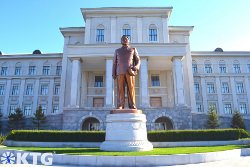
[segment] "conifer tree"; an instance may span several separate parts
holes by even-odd
[[[246,129],[243,119],[239,111],[235,110],[233,114],[233,116],[231,122],[231,127],[234,128]]]
[[[12,130],[15,129],[23,129],[24,127],[24,120],[25,116],[24,118],[23,113],[21,109],[22,108],[17,107],[19,108],[16,108],[15,112],[10,114],[8,117],[9,121],[8,119],[9,128]]]
[[[207,126],[208,129],[215,129],[219,127],[219,122],[217,113],[215,108],[213,107],[209,107],[209,111],[208,115]]]
[[[35,114],[34,115],[33,120],[33,124],[37,126],[36,127],[39,131],[40,129],[41,124],[42,124],[46,122],[46,117],[43,112],[42,110],[42,106],[40,104],[39,107],[37,109]]]

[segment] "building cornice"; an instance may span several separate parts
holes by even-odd
[[[66,27],[62,28],[59,28],[63,36],[66,36],[74,34],[81,34],[85,32],[85,27]]]
[[[219,56],[217,57],[222,56],[231,56],[235,57],[238,56],[236,57],[243,56],[250,56],[250,51],[226,51],[222,52],[206,51],[192,51],[191,54],[193,56]]]
[[[192,32],[194,28],[194,26],[170,26],[168,27],[170,32],[172,33],[173,32]]]
[[[1,54],[0,59],[28,59],[32,58],[33,59],[45,59],[43,58],[47,59],[62,58],[63,56],[63,54],[61,53],[47,53],[45,54],[10,54],[2,55]]]
[[[91,17],[98,17],[109,16],[113,17],[120,16],[139,16],[137,17],[149,16],[154,17],[152,16],[170,17],[172,9],[174,9],[171,7],[106,7],[102,8],[81,8],[81,11],[84,19],[86,22],[86,18]]]

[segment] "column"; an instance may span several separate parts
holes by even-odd
[[[220,80],[218,76],[216,76],[216,90],[218,97],[218,111],[217,111],[219,115],[222,115],[223,113],[223,109],[222,98],[221,89],[221,85]]]
[[[138,41],[136,42],[141,43],[142,43],[142,17],[137,17],[137,34],[138,40],[137,38]]]
[[[81,65],[80,58],[73,58],[72,63],[72,70],[71,87],[70,106],[73,107],[79,107],[79,102],[80,98],[79,97],[80,93],[80,89],[81,73]]]
[[[25,85],[25,79],[21,79],[21,82],[19,96],[19,107],[23,107],[23,100]]]
[[[175,102],[177,106],[181,105],[185,105],[184,88],[183,75],[182,62],[181,58],[183,57],[173,57],[173,58],[172,62],[173,60],[174,76],[175,82],[176,102]]]
[[[204,112],[207,112],[208,110],[207,93],[206,86],[205,78],[202,76],[201,77],[201,81],[202,95],[203,106]]]
[[[53,90],[54,86],[54,80],[53,77],[50,81],[49,86],[49,92],[48,101],[47,105],[48,103],[47,109],[48,107],[47,114],[51,114],[53,109],[52,104],[53,106],[53,102],[54,88]]]
[[[248,102],[248,112],[249,114],[250,106],[250,90],[249,92],[250,87],[249,80],[248,76],[246,76],[244,77],[245,81],[245,86],[244,90],[246,90]]]
[[[86,18],[85,29],[85,44],[90,44],[90,34],[91,26],[90,28],[91,24],[90,26],[91,21],[90,23],[90,18]]]
[[[114,86],[113,81],[114,83],[112,76],[112,72],[113,60],[111,59],[106,59],[106,91],[105,106],[108,107],[113,107],[114,105],[114,93],[113,84]]]
[[[140,106],[143,107],[147,107],[151,106],[149,105],[149,101],[148,84],[148,63],[147,59],[141,59],[140,72]]]
[[[39,83],[40,85],[39,80],[40,79],[36,79],[34,87],[34,91],[33,94],[34,92],[33,106],[32,105],[33,109],[32,107],[32,113],[35,113],[38,106],[39,105],[41,104],[38,104],[38,95],[40,94],[39,87]]]
[[[236,93],[235,82],[233,77],[230,77],[230,82],[232,93],[233,100],[233,104],[232,109],[238,108],[237,98]]]
[[[111,34],[110,32],[111,38],[111,43],[116,43],[116,32],[117,34],[116,29],[116,17],[111,17]]]
[[[8,111],[9,99],[11,87],[11,79],[7,79],[7,81],[5,95],[4,103],[3,114],[4,117],[7,117],[9,112]]]
[[[167,17],[162,17],[162,22],[163,26],[162,24],[163,32],[163,43],[168,43],[169,41],[168,30]]]

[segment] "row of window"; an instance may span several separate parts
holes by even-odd
[[[32,105],[28,104],[23,106],[23,111],[22,109],[24,116],[34,116],[34,114],[32,110]],[[18,106],[16,105],[10,105],[9,108],[8,116],[9,115],[12,113],[15,113],[15,109],[16,110]],[[55,114],[55,113],[59,113],[59,106],[60,105],[56,104],[54,105],[53,105],[52,109],[52,113]],[[44,114],[48,114],[47,111],[47,105],[41,105],[42,109],[42,111]],[[3,107],[4,106],[0,105],[0,113],[3,113]]]
[[[162,98],[160,97],[150,97],[150,106],[153,107],[162,107]],[[93,107],[104,107],[104,99],[103,97],[99,97],[97,98],[93,98]],[[126,104],[127,102],[127,100],[129,99],[125,98]]]
[[[50,75],[51,67],[52,66],[43,66],[42,73],[42,75]],[[36,66],[29,66],[28,73],[28,75],[36,75],[37,73]],[[8,67],[4,66],[0,68],[2,69],[1,70],[0,75],[3,76],[7,76],[8,74]],[[20,76],[21,74],[21,67],[15,67],[14,75],[16,76]],[[63,66],[56,66],[56,75],[59,76],[61,75],[62,67]]]
[[[49,91],[49,84],[42,84],[41,83],[40,88],[39,94],[42,95],[48,95]],[[34,85],[32,84],[27,84],[25,88],[25,93],[23,94],[28,95],[33,95],[34,93]],[[20,85],[18,84],[13,84],[11,88],[11,90],[10,94],[13,95],[19,95],[20,89]],[[56,84],[55,83],[54,88],[53,94],[55,95],[59,95],[60,89],[60,84]],[[5,95],[5,86],[4,84],[0,84],[0,95]]]
[[[230,103],[224,103],[223,106],[223,110],[224,114],[233,114],[232,104]],[[239,106],[239,112],[242,114],[246,114],[248,113],[247,104],[245,103],[240,103]],[[198,112],[204,112],[201,104],[197,104],[196,107],[198,108],[196,108]],[[209,106],[215,108],[217,112],[217,110],[216,103],[210,103]]]
[[[160,79],[159,75],[152,75],[151,78],[151,85],[154,86],[160,86]],[[94,86],[97,87],[103,87],[103,81],[104,83],[103,78],[103,76],[95,76],[95,82]]]
[[[222,75],[223,74],[228,72],[226,65],[227,64],[219,64],[219,71]],[[205,64],[204,68],[204,72],[207,73],[213,73],[212,64]],[[237,73],[241,73],[241,71],[240,64],[233,64],[233,72],[237,74]],[[193,73],[198,73],[198,69],[197,64],[192,63],[194,64],[192,64]],[[246,72],[250,73],[250,64],[247,64],[247,67],[248,71]]]
[[[156,42],[158,41],[157,36],[158,36],[157,32],[157,28],[156,25],[152,24],[149,26],[148,33],[149,31],[149,36],[148,38],[150,42]],[[103,25],[99,25],[96,30],[96,42],[104,42],[105,40],[105,29]],[[124,25],[122,31],[122,35],[126,35],[131,41],[131,29],[129,25]]]
[[[245,93],[244,89],[244,85],[243,82],[237,82],[235,85],[236,89],[236,93],[240,94]],[[227,82],[222,82],[221,85],[221,93],[227,94],[225,93],[230,93],[229,83]],[[215,84],[213,83],[207,83],[207,93],[216,93],[215,86]],[[198,83],[194,83],[194,88],[195,94],[200,94],[200,84]]]

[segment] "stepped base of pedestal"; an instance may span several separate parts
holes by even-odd
[[[100,147],[101,150],[110,151],[126,151],[130,152],[135,151],[133,152],[140,151],[149,151],[153,149],[153,145],[150,142],[146,141],[106,141],[102,143]]]

